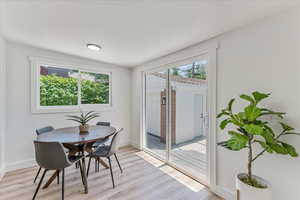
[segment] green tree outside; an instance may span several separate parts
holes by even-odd
[[[40,106],[50,106],[73,105],[78,105],[78,79],[70,77],[66,78],[67,77],[61,77],[53,75],[40,75]],[[98,82],[87,80],[81,80],[81,104],[109,104],[109,82]]]

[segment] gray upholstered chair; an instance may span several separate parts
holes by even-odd
[[[55,129],[51,126],[47,126],[39,129],[36,129],[36,134],[38,135],[49,132],[53,131]]]
[[[106,139],[98,141],[93,144],[93,148],[97,148],[98,146],[103,145],[108,142],[109,138],[106,138]],[[109,126],[112,124],[109,122],[97,122],[96,125],[99,126]],[[99,169],[100,165],[98,160],[96,158],[95,161],[95,172],[99,171]]]
[[[107,139],[95,142],[93,145],[93,147],[97,147],[106,143],[109,139],[108,137]],[[101,126],[110,126],[110,122],[97,122],[96,125]]]
[[[110,126],[112,124],[109,122],[97,122],[96,125],[105,126]]]
[[[78,162],[80,166],[80,170],[83,184],[87,184],[86,183],[83,177],[83,173],[80,160],[84,157],[82,156],[72,156],[70,157],[65,153],[64,148],[62,144],[58,142],[46,142],[34,141],[35,151],[35,155],[36,161],[41,168],[44,168],[44,171],[36,189],[36,190],[32,199],[34,200],[38,192],[45,175],[48,170],[58,170],[62,171],[62,200],[64,199],[64,183],[65,169],[73,164]]]
[[[120,169],[121,173],[123,173],[123,171],[120,164],[116,154],[117,153],[119,148],[120,134],[123,130],[123,128],[120,128],[112,137],[112,139],[110,145],[105,145],[97,147],[97,149],[93,152],[88,155],[89,159],[87,174],[88,176],[89,171],[91,158],[95,158],[95,159],[103,157],[105,157],[108,159],[109,163],[110,171],[112,180],[113,188],[115,187],[114,179],[112,169],[111,160],[110,158],[113,154],[115,158]]]
[[[55,129],[51,126],[47,126],[39,129],[36,129],[36,134],[39,135],[53,131]],[[41,167],[40,167],[34,179],[34,182],[35,184],[36,180],[38,177],[40,173],[41,169]],[[57,176],[57,181],[59,184],[59,176]]]

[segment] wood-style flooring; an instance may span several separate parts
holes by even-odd
[[[79,170],[72,166],[66,169],[65,188],[65,200],[76,200],[222,200],[209,191],[206,187],[168,166],[158,160],[147,154],[131,147],[121,148],[118,156],[124,171],[122,175],[113,157],[112,160],[116,186],[113,190],[109,169],[100,168],[100,172],[95,173],[94,165],[92,161],[88,182],[89,193],[85,195],[81,179]],[[0,200],[30,200],[38,183],[33,184],[33,179],[39,167],[22,169],[7,173],[0,182]],[[36,199],[43,200],[57,200],[61,199],[61,186],[54,181],[47,189],[40,190]],[[44,181],[49,177],[53,173],[48,173]]]

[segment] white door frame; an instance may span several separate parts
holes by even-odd
[[[207,181],[200,180],[192,176],[187,172],[181,169],[179,170],[195,179],[201,182],[209,187],[212,191],[216,191],[216,141],[217,143],[216,136],[216,105],[217,83],[217,52],[218,44],[211,44],[203,48],[199,47],[194,47],[180,51],[146,64],[146,70],[142,71],[141,78],[142,76],[142,86],[141,105],[142,109],[141,116],[141,137],[140,145],[143,150],[151,154],[156,157],[158,155],[153,154],[149,149],[145,148],[145,116],[145,108],[146,110],[145,103],[145,75],[151,72],[156,71],[161,69],[165,69],[182,65],[192,60],[196,60],[204,56],[209,58],[208,67],[208,96],[207,107],[209,115],[208,121],[209,127],[207,137],[208,137],[207,144]],[[160,157],[157,158],[166,162],[167,164],[176,168],[173,164],[168,162],[168,157],[166,160]],[[169,123],[169,109],[167,106],[167,120]],[[167,125],[167,136],[171,137],[170,131]],[[171,145],[168,139],[166,144],[169,150]],[[167,98],[167,105],[169,105],[168,100]],[[170,84],[168,80],[166,84]],[[170,89],[169,85],[166,86]],[[167,157],[169,154],[167,151]],[[167,124],[170,126],[170,123]]]

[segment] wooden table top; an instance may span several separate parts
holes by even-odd
[[[50,142],[54,142],[54,141],[67,144],[84,144],[94,142],[98,140],[104,139],[112,135],[116,132],[116,128],[109,126],[104,126],[92,125],[94,126],[90,126],[89,132],[84,134],[80,134],[79,132],[79,128],[77,127],[69,127],[57,129],[53,130],[53,131],[38,135],[37,137],[37,141]]]

